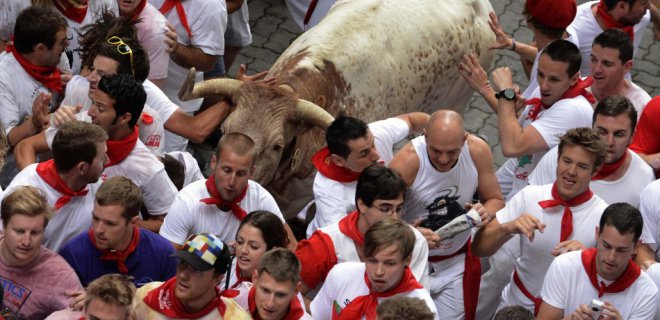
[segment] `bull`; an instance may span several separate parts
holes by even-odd
[[[299,210],[305,200],[293,205],[288,201],[300,197],[290,189],[292,181],[309,178],[315,172],[310,160],[313,154],[325,145],[324,130],[337,115],[346,114],[369,122],[408,112],[421,111],[430,113],[442,106],[450,106],[462,113],[473,91],[459,75],[458,62],[464,54],[472,52],[476,54],[482,66],[489,68],[491,57],[487,46],[494,41],[494,36],[488,25],[488,13],[493,10],[488,0],[342,0],[336,3],[320,23],[297,38],[278,58],[267,75],[276,79],[278,86],[274,87],[228,79],[217,79],[195,84],[193,77],[189,77],[180,90],[179,96],[182,100],[212,96],[225,96],[232,100],[235,107],[221,125],[224,132],[239,132],[251,137],[259,148],[255,172],[252,177],[271,191],[284,211],[290,213]],[[307,190],[311,189],[311,179],[307,179]]]

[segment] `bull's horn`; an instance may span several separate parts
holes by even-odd
[[[334,121],[334,117],[325,110],[313,103],[299,98],[296,107],[297,112],[300,119],[325,129]]]
[[[216,96],[222,96],[231,98],[233,94],[239,87],[242,83],[241,81],[233,79],[225,78],[216,79],[204,81],[200,83],[195,84],[195,68],[191,68],[187,77],[179,91],[178,96],[180,100],[185,101],[198,98]]]

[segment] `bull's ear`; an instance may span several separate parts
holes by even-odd
[[[326,105],[326,99],[324,95],[321,95],[317,97],[314,102],[316,105],[324,109],[326,108],[325,103]]]

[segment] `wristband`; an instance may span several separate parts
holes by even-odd
[[[512,42],[512,46],[510,50],[515,51],[516,47],[516,43],[515,38],[511,38]]]

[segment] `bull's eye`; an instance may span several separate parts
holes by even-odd
[[[283,145],[277,144],[273,146],[273,151],[278,152],[279,152],[283,149]]]

